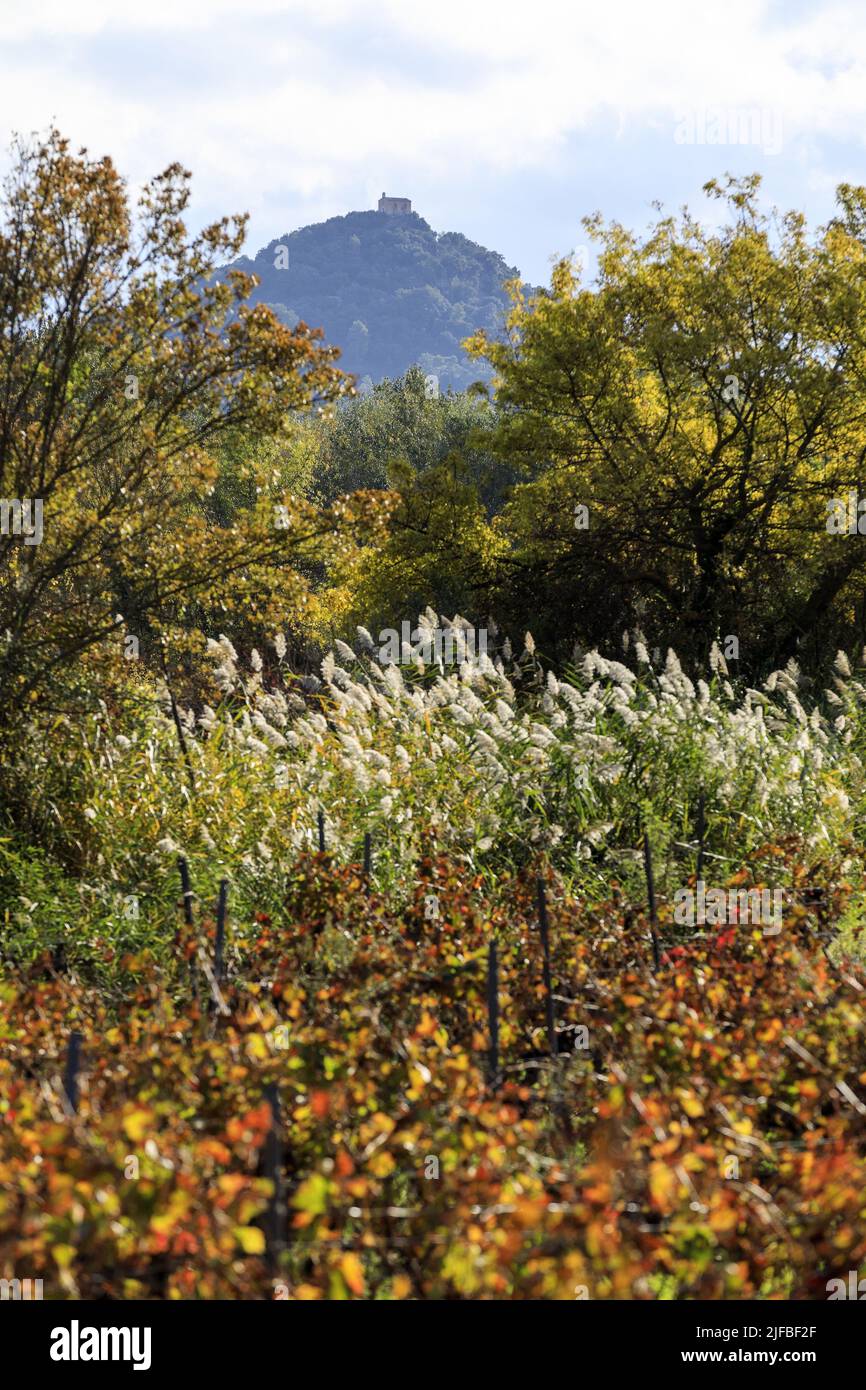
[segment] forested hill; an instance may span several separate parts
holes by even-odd
[[[267,303],[290,325],[299,319],[323,328],[327,342],[342,348],[341,367],[375,383],[386,377],[398,377],[413,363],[438,376],[440,389],[460,389],[490,374],[485,364],[469,362],[461,348],[462,341],[478,327],[500,333],[508,300],[502,284],[519,273],[497,254],[454,232],[438,234],[416,213],[392,215],[364,210],[311,225],[272,241],[252,259],[241,257],[230,267],[256,273],[261,281],[252,298]]]

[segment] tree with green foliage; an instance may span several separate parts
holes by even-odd
[[[346,369],[362,377],[369,374],[374,382],[399,377],[413,362],[439,377],[442,387],[464,390],[487,371],[468,359],[462,343],[475,329],[498,330],[508,306],[504,283],[518,274],[500,255],[477,245],[459,233],[437,233],[416,213],[393,217],[377,211],[357,211],[284,234],[256,252],[220,269],[220,277],[237,268],[257,278],[252,301],[268,304],[290,328],[300,319],[322,325],[328,341],[342,347]]]
[[[323,502],[360,488],[388,488],[394,465],[406,463],[414,473],[423,473],[458,453],[488,512],[497,511],[510,484],[519,477],[517,470],[507,470],[486,446],[486,435],[493,425],[494,411],[482,395],[439,390],[439,379],[415,366],[395,380],[386,379],[366,395],[357,395],[326,417],[316,416],[309,425],[316,439],[318,460],[315,470],[315,493]]]
[[[384,627],[398,627],[406,619],[414,624],[417,614],[433,603],[441,612],[479,621],[489,613],[488,599],[496,572],[495,561],[504,559],[503,548],[488,520],[475,482],[457,454],[418,472],[406,460],[395,462],[390,471],[393,505],[386,525],[368,543],[358,542],[342,549],[338,562],[331,566],[320,601],[334,631],[350,633],[357,624],[374,630]]]
[[[189,198],[189,175],[176,164],[147,184],[134,213],[112,162],[74,153],[54,129],[41,142],[17,144],[0,208],[0,495],[0,703],[7,726],[15,711],[34,702],[57,706],[75,695],[92,701],[103,692],[92,671],[105,658],[115,661],[124,638],[132,655],[149,641],[163,648],[188,626],[194,605],[209,604],[229,632],[233,618],[284,620],[303,611],[309,587],[298,571],[298,560],[328,552],[352,520],[369,529],[371,510],[363,498],[322,511],[284,490],[273,442],[255,455],[255,442],[284,439],[291,413],[325,408],[345,394],[349,383],[334,365],[337,353],[303,324],[289,330],[264,305],[247,305],[254,281],[239,272],[218,283],[210,275],[217,260],[240,249],[244,219],[224,219],[190,240],[182,217]],[[213,501],[219,479],[215,453],[240,439],[251,446],[244,464],[248,506],[228,514]]]
[[[470,348],[493,363],[499,413],[488,445],[524,477],[496,524],[508,543],[508,565],[502,571],[497,610],[526,622],[550,653],[567,653],[574,637],[611,646],[625,626],[641,624],[654,640],[668,640],[684,654],[703,655],[717,636],[737,635],[744,664],[751,668],[794,655],[819,657],[829,645],[866,636],[866,539],[831,528],[833,500],[863,494],[866,447],[866,188],[839,187],[837,216],[810,238],[802,215],[762,212],[756,177],[706,185],[711,197],[726,199],[731,220],[717,230],[706,230],[690,215],[662,218],[643,241],[618,225],[587,218],[587,232],[600,243],[598,282],[586,288],[569,262],[557,265],[549,291],[527,299],[515,284],[506,340],[479,333]]]
[[[383,382],[370,393],[343,404],[332,416],[313,420],[294,440],[301,457],[308,437],[315,438],[314,490],[318,499],[329,502],[341,494],[364,488],[388,489],[394,499],[385,529],[341,552],[340,563],[330,569],[321,601],[336,631],[355,624],[392,626],[432,605],[442,612],[481,615],[493,579],[492,556],[496,548],[489,520],[500,507],[517,472],[504,466],[485,446],[496,415],[488,400],[475,394],[438,391],[436,382],[416,367],[397,380]]]

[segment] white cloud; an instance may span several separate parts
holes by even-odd
[[[52,117],[74,142],[111,154],[124,173],[137,182],[177,157],[194,170],[196,198],[202,206],[259,213],[282,197],[303,205],[310,218],[344,209],[346,188],[369,192],[413,174],[431,181],[555,169],[569,138],[604,116],[622,133],[656,127],[670,159],[677,157],[672,135],[678,115],[700,107],[765,108],[782,113],[785,143],[825,135],[862,144],[866,127],[866,12],[850,0],[790,20],[786,8],[744,0],[706,7],[689,0],[630,0],[614,5],[576,5],[565,0],[437,0],[435,6],[397,0],[157,0],[123,7],[111,0],[41,0],[0,12],[0,133],[44,127]],[[160,44],[179,67],[160,80]],[[141,79],[152,63],[153,91]]]

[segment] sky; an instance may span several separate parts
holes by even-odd
[[[639,232],[656,220],[655,201],[669,213],[686,205],[710,224],[724,213],[700,191],[711,177],[761,172],[766,204],[803,209],[814,224],[830,216],[838,182],[866,183],[866,5],[857,0],[820,4],[805,0],[611,0],[607,5],[576,0],[157,0],[0,0],[0,167],[7,165],[10,136],[57,126],[75,145],[112,158],[134,190],[175,159],[193,172],[192,229],[228,213],[249,212],[248,253],[300,226],[375,205],[380,193],[407,197],[436,231],[457,231],[500,253],[532,283],[547,284],[553,259],[572,252],[592,263],[592,250],[580,219],[596,211]]]

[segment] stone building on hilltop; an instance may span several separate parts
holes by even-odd
[[[382,195],[378,203],[378,212],[391,215],[411,213],[412,209],[411,202],[408,198],[396,197],[388,197],[383,190]]]

